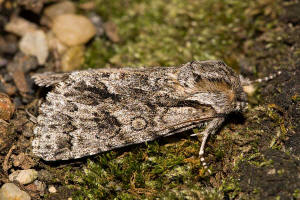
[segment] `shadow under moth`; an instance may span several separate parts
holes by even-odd
[[[188,130],[206,124],[205,130],[196,135],[203,135],[199,154],[203,162],[205,144],[209,135],[214,134],[222,124],[228,114],[234,112],[241,112],[246,108],[247,98],[242,86],[245,81],[222,61],[193,61],[177,67],[129,68],[92,69],[67,73],[51,73],[37,74],[33,76],[36,84],[44,87],[53,86],[52,91],[47,94],[45,102],[40,106],[36,126],[34,130],[35,137],[32,143],[34,154],[43,159],[49,161],[75,159],[122,147],[133,144],[141,143]]]

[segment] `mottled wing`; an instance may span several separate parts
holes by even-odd
[[[47,73],[37,74],[33,75],[32,77],[37,85],[39,86],[43,86],[47,87],[52,86],[58,83],[62,82],[69,77],[69,73],[59,73],[45,72]]]
[[[34,154],[46,160],[64,160],[78,158],[91,155],[132,144],[140,143],[195,127],[200,120],[216,116],[215,110],[211,107],[192,100],[186,100],[189,94],[194,92],[192,88],[182,86],[178,81],[178,76],[183,69],[179,68],[166,68],[107,70],[90,70],[71,73],[63,76],[63,82],[56,82],[52,91],[47,94],[46,101],[40,108],[40,115],[38,116],[36,129],[34,129],[35,137],[32,144]]]

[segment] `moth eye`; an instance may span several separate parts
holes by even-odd
[[[139,131],[145,129],[147,126],[147,121],[142,117],[135,117],[137,118],[133,118],[131,124],[132,129],[136,131]]]

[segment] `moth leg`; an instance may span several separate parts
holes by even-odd
[[[209,122],[206,128],[203,132],[197,133],[197,135],[203,134],[203,136],[201,146],[199,151],[199,155],[200,159],[203,163],[203,164],[206,168],[206,163],[204,162],[205,160],[203,156],[204,154],[205,145],[210,134],[215,134],[215,133],[221,125],[223,123],[224,119],[225,118],[216,118]]]
[[[202,129],[202,128],[207,126],[207,122],[203,122],[199,124],[196,126],[196,128],[201,129]],[[200,136],[198,135],[202,134],[202,132],[197,132],[199,133],[194,133],[189,136],[195,137],[193,136]]]

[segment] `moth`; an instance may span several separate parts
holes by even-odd
[[[53,87],[52,91],[47,94],[45,102],[40,106],[34,133],[35,137],[32,143],[33,153],[37,156],[47,161],[75,159],[126,146],[150,141],[201,126],[205,123],[206,127],[204,131],[195,135],[203,135],[202,141],[199,153],[203,162],[204,148],[209,135],[216,133],[229,113],[236,112],[243,112],[247,104],[247,97],[242,87],[244,80],[222,61],[192,61],[177,67],[129,68],[92,69],[67,73],[51,73],[37,74],[32,77],[38,86]]]

